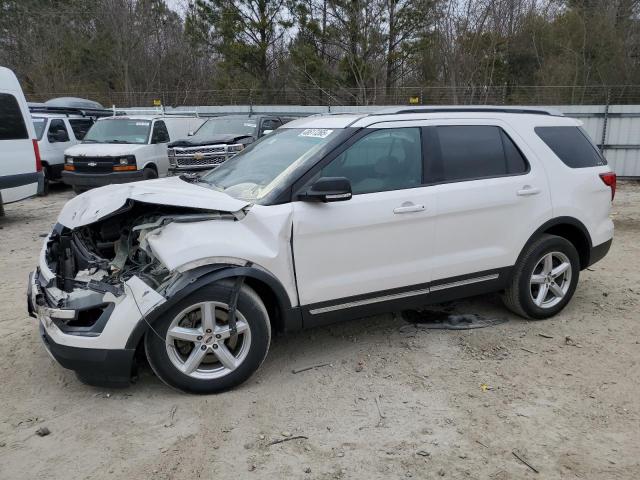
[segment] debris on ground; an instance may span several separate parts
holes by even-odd
[[[276,440],[273,441],[268,443],[268,446],[270,446],[282,443],[289,441],[300,439],[308,439],[308,436],[298,435],[296,436],[291,436]]]
[[[46,427],[41,427],[37,429],[35,433],[39,436],[42,437],[49,435],[51,433],[49,429],[45,426]]]
[[[364,360],[359,360],[355,368],[356,373],[357,372],[361,372],[364,368],[365,364]]]
[[[327,366],[330,366],[330,363],[319,363],[321,364],[317,364],[299,368],[292,369],[292,373],[295,374],[310,370],[319,368]]]
[[[554,337],[551,335],[550,335],[543,333],[538,333],[538,336],[549,339],[553,339]]]
[[[519,453],[514,450],[513,452],[512,450],[512,454],[525,465],[529,468],[536,473],[540,472],[528,462],[521,453]]]
[[[401,312],[402,318],[417,329],[437,329],[460,330],[482,328],[498,325],[506,322],[507,318],[492,318],[486,317],[476,314],[452,314],[445,311],[421,309],[422,310],[405,310]],[[401,327],[400,331],[406,331],[405,327]]]

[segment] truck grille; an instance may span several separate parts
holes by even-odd
[[[73,159],[76,172],[85,173],[111,173],[113,170],[114,158],[106,157],[73,157]]]
[[[229,150],[230,145],[223,145],[188,147],[175,147],[169,150],[169,158],[170,168],[177,170],[212,169],[218,166],[239,152]]]

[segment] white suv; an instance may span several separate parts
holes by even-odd
[[[37,318],[45,345],[63,366],[77,371],[81,379],[89,383],[126,384],[131,376],[136,350],[144,351],[152,368],[165,383],[186,391],[202,393],[222,391],[245,381],[260,365],[268,350],[272,330],[290,331],[373,314],[492,292],[502,292],[509,309],[529,319],[544,319],[564,309],[575,291],[580,271],[602,258],[610,248],[614,228],[609,216],[616,178],[575,120],[542,110],[495,108],[428,108],[390,110],[371,115],[323,115],[290,122],[199,179],[168,178],[123,186],[112,185],[81,195],[67,203],[43,248],[37,270],[30,275],[29,312]]]

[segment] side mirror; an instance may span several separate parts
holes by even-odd
[[[268,129],[263,131],[263,135],[266,135],[274,131],[272,129]]]
[[[193,131],[189,131],[187,135],[188,136],[194,136],[195,132]]]
[[[352,199],[352,192],[350,180],[344,177],[322,177],[309,187],[306,193],[301,194],[299,198],[304,201],[331,202],[344,201]]]

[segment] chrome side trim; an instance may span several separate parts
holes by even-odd
[[[471,278],[449,283],[431,286],[430,289],[432,291],[438,291],[465,285],[470,284],[497,279],[499,276],[499,274],[493,274],[489,275],[484,276]]]
[[[371,304],[398,299],[430,293],[428,288],[418,290],[405,292],[360,300],[341,304],[318,308],[310,311],[311,315],[330,312],[347,308]]]
[[[427,294],[431,292],[443,290],[460,286],[498,279],[500,274],[491,274],[486,276],[475,277],[454,282],[432,286],[428,288],[404,292],[359,300],[340,304],[332,305],[311,310],[309,313],[313,315],[331,312],[344,309],[377,303],[405,298],[415,296]]]

